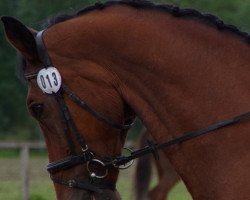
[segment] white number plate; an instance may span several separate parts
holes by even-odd
[[[61,76],[58,70],[54,67],[49,67],[40,70],[37,76],[37,83],[41,90],[45,93],[50,94],[58,92],[60,88],[62,83]]]

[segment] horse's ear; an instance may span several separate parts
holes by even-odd
[[[38,58],[38,56],[35,39],[34,35],[36,32],[30,29],[19,21],[13,17],[3,16],[1,19],[4,25],[5,31],[5,33],[10,43],[21,53],[24,58],[31,61]]]

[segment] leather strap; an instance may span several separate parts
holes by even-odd
[[[97,112],[93,109],[84,101],[70,90],[65,84],[62,84],[62,88],[65,93],[70,97],[73,102],[74,102],[86,111],[92,114],[97,120],[101,121],[111,127],[118,129],[125,130],[129,129],[133,126],[134,122],[134,120],[132,119],[128,119],[130,120],[125,121],[125,124],[117,124],[109,120],[105,117],[101,115],[101,114]]]
[[[43,30],[38,32],[35,38],[37,46],[38,55],[40,59],[44,66],[44,67],[48,68],[46,67],[52,66],[52,63],[47,51],[46,47],[45,47],[43,38],[43,34],[45,30]]]
[[[91,161],[94,157],[92,153],[87,153],[79,155],[71,156],[64,158],[64,159],[49,163],[47,166],[47,171],[50,173],[55,173],[55,172],[68,169],[80,164],[84,164],[88,162],[89,161]]]
[[[102,193],[104,189],[116,190],[115,189],[115,185],[113,184],[105,184],[89,183],[81,182],[74,179],[65,180],[65,179],[58,178],[54,176],[51,176],[51,180],[53,180],[53,182],[59,184],[70,187],[70,188],[81,189],[87,190],[96,193]]]
[[[149,143],[149,145],[141,149],[135,151],[131,153],[131,155],[126,157],[122,156],[118,157],[112,161],[105,164],[106,167],[110,167],[113,166],[118,167],[127,163],[135,159],[148,154],[153,153],[154,156],[155,154],[157,159],[157,152],[156,151],[164,148],[168,148],[172,146],[195,138],[211,132],[236,123],[247,120],[250,118],[250,112],[248,112],[237,116],[211,125],[205,128],[200,129],[192,132],[187,133],[182,136],[164,143],[159,144]]]

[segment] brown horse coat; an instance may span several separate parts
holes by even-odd
[[[249,111],[250,94],[249,45],[241,37],[229,30],[220,30],[206,24],[201,20],[174,16],[161,9],[137,8],[118,3],[114,5],[86,12],[82,15],[52,26],[45,32],[44,40],[50,56],[55,67],[59,69],[65,82],[79,95],[104,115],[118,122],[122,122],[126,102],[141,119],[156,141],[160,143],[177,137],[186,132],[198,129],[221,120]],[[248,199],[250,195],[250,175],[249,171],[250,163],[250,139],[249,134],[250,122],[246,121],[217,131],[216,134],[210,134],[165,150],[166,154],[185,183],[193,198],[199,200],[223,200]],[[117,130],[112,130],[88,115],[67,99],[67,103],[80,130],[84,133],[91,148],[101,155],[114,155],[119,153],[123,143],[117,135]],[[66,146],[65,139],[60,133],[62,127],[54,120],[59,120],[55,103],[53,99],[44,95],[37,89],[36,82],[31,82],[29,88],[28,105],[38,101],[47,104],[44,117],[40,122],[48,147],[50,160],[54,160],[64,157],[66,153]],[[25,44],[23,38],[18,38],[18,30],[10,21],[5,20],[6,31],[10,41],[23,55],[30,62],[26,71],[35,71],[39,62],[31,46]],[[58,200],[66,199],[67,193],[73,192],[61,186],[56,186]],[[61,176],[67,176],[84,173],[83,169],[78,167],[74,170],[65,172]],[[117,172],[113,172],[107,181],[116,181]],[[74,192],[75,200],[80,192]]]

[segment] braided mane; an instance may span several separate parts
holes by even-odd
[[[225,24],[222,20],[215,16],[211,14],[204,14],[194,9],[182,9],[178,7],[173,5],[161,4],[155,4],[149,1],[143,0],[120,0],[118,1],[110,1],[103,3],[98,2],[91,6],[82,9],[74,13],[68,14],[61,14],[50,18],[44,26],[44,28],[48,28],[54,25],[82,15],[88,12],[99,9],[99,10],[115,5],[127,5],[139,9],[152,9],[166,12],[176,17],[191,18],[195,20],[199,20],[206,24],[207,24],[222,31],[227,31],[232,33],[240,37],[250,45],[250,35],[246,32],[239,30],[235,25]],[[17,74],[18,78],[24,82],[23,69],[25,65],[24,61],[19,56],[17,64],[18,65],[17,70]]]
[[[133,7],[139,9],[151,9],[156,10],[163,11],[172,15],[176,17],[188,18],[192,18],[195,20],[199,20],[206,24],[207,24],[222,31],[227,31],[232,33],[240,37],[248,43],[250,44],[250,35],[246,32],[239,30],[236,26],[229,24],[224,23],[223,20],[222,20],[215,16],[211,14],[204,14],[194,9],[182,9],[178,7],[173,5],[163,4],[155,4],[149,1],[141,0],[121,0],[117,1],[110,1],[103,3],[98,2],[91,6],[84,8],[80,10],[75,13],[58,15],[49,19],[48,20],[47,24],[45,24],[45,28],[48,28],[56,24],[82,15],[88,12],[99,9],[99,10],[115,5],[125,5]]]

